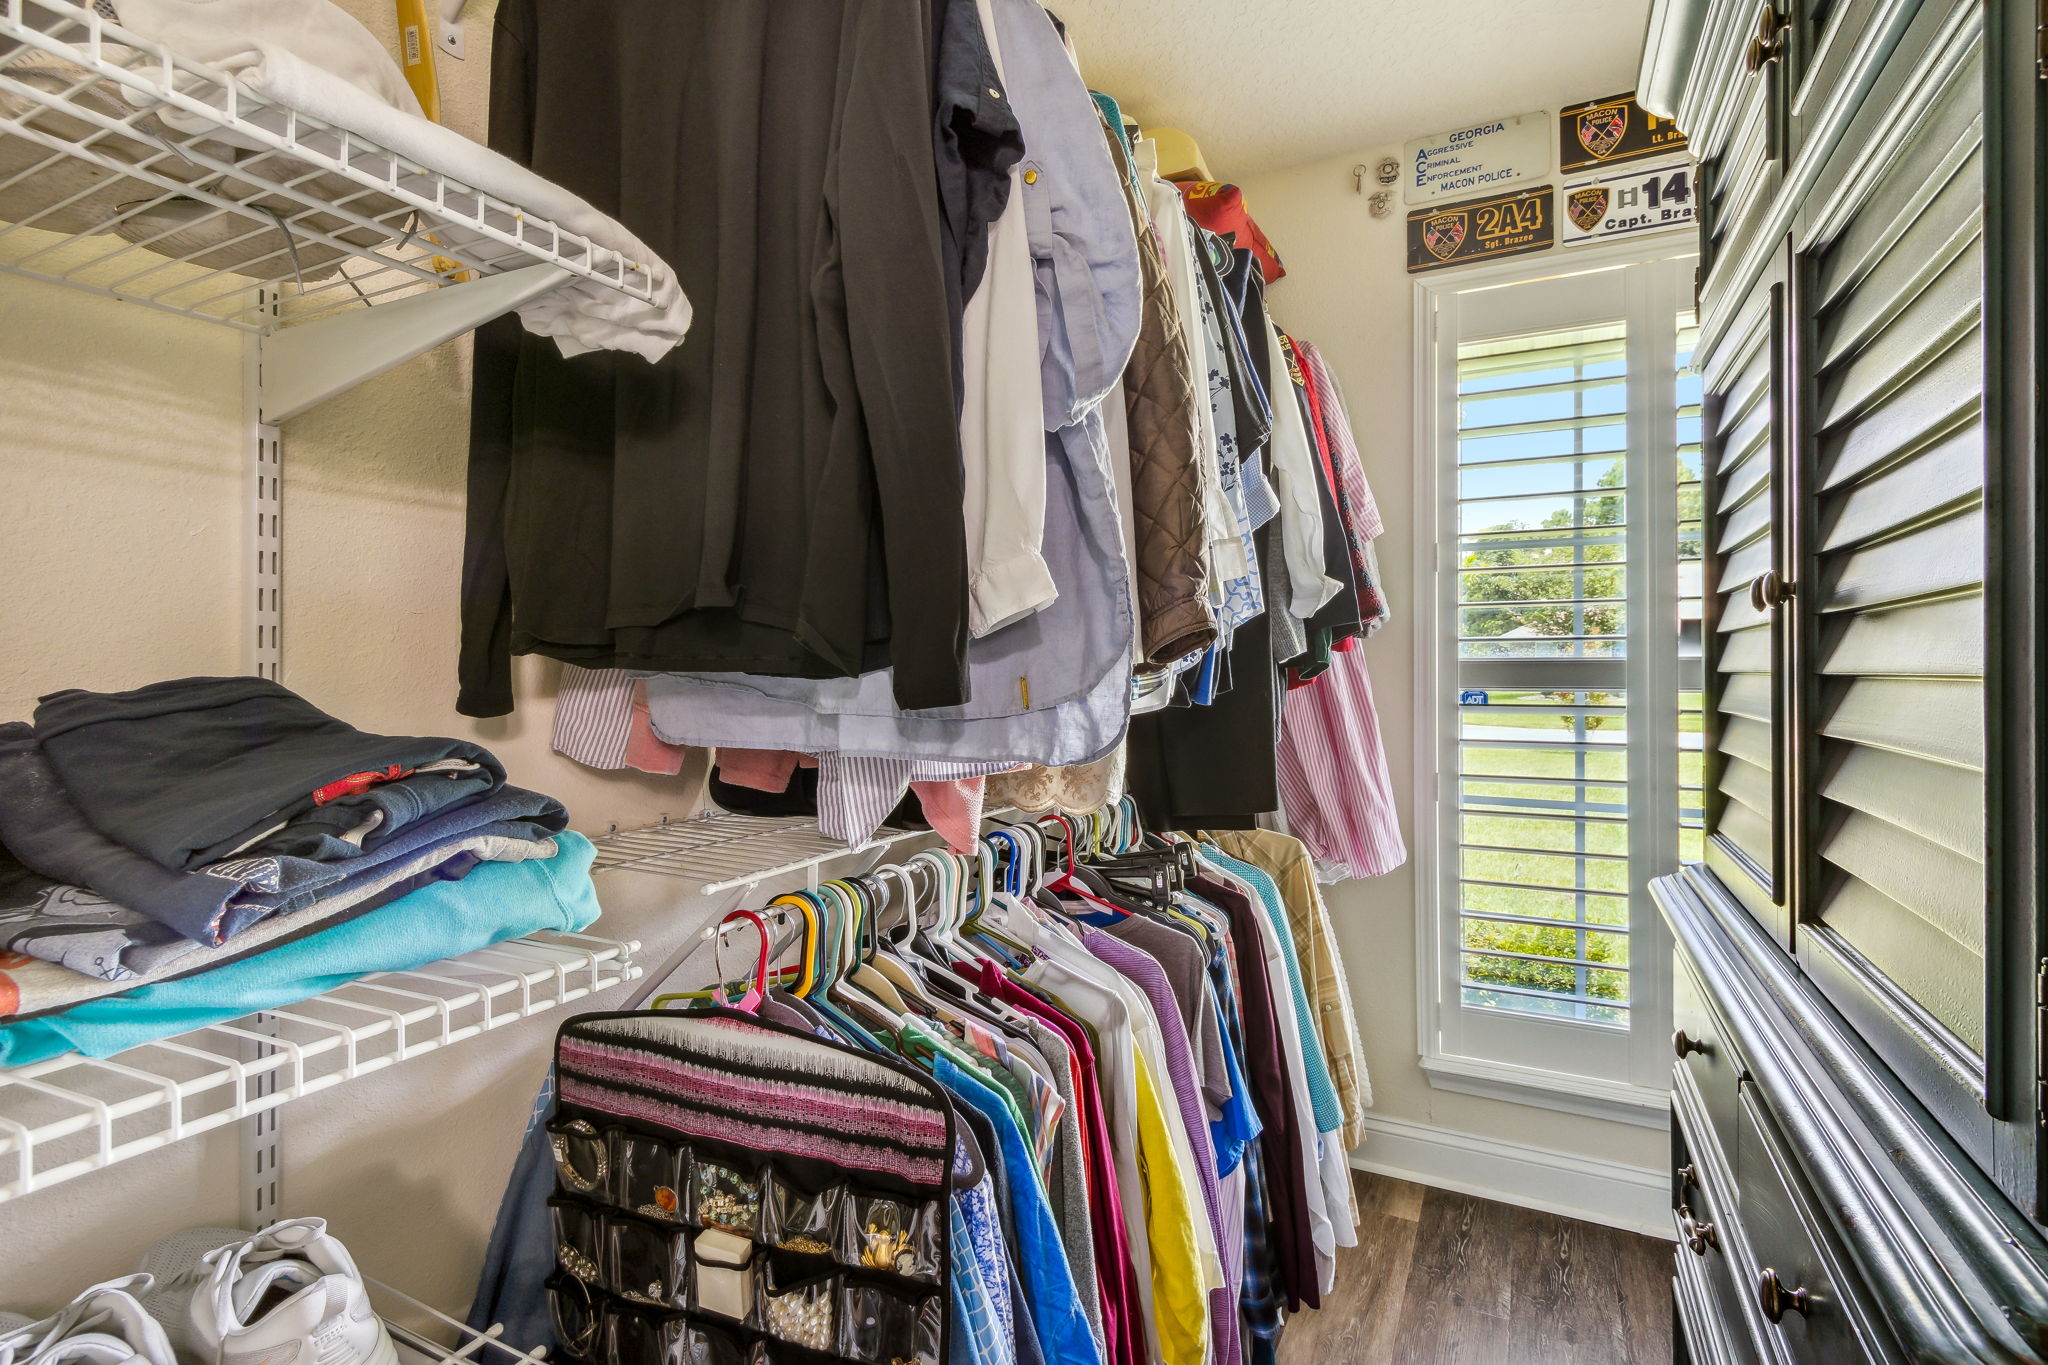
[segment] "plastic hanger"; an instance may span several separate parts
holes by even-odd
[[[763,917],[750,910],[736,909],[722,919],[713,941],[714,967],[718,980],[707,997],[715,1004],[750,1013],[755,1013],[765,995],[768,963],[771,949],[770,933]],[[723,927],[737,922],[751,923],[758,933],[758,951],[752,985],[737,1001],[727,997],[727,979],[722,968],[722,952],[725,940]],[[657,997],[650,1003],[653,1009],[666,1009],[679,1002],[693,1003],[706,997],[693,993],[668,993]]]
[[[864,991],[895,1015],[900,1016],[912,1012],[894,979],[880,970],[863,939],[867,936],[876,910],[869,902],[864,889],[850,882],[836,882],[829,884],[841,889],[856,902],[855,951],[852,966],[843,979],[843,984],[849,984]]]
[[[1042,826],[1049,820],[1058,822],[1066,833],[1066,870],[1044,884],[1046,888],[1056,894],[1074,897],[1114,914],[1123,915],[1128,912],[1106,900],[1079,882],[1075,875],[1077,868],[1076,848],[1077,834],[1072,821],[1065,815],[1057,812],[1037,822]]]

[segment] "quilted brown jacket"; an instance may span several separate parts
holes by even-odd
[[[1206,592],[1210,569],[1198,460],[1201,456],[1189,349],[1190,343],[1150,221],[1137,195],[1123,138],[1104,121],[1104,130],[1120,172],[1139,243],[1143,290],[1143,325],[1122,382],[1129,434],[1141,646],[1146,662],[1160,667],[1214,642],[1218,629]]]

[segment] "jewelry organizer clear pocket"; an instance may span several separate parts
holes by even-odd
[[[602,1350],[597,1365],[690,1365],[690,1324],[678,1316],[662,1316],[635,1311],[613,1303],[606,1308],[602,1332]]]
[[[550,1277],[547,1285],[551,1317],[556,1339],[564,1356],[581,1361],[592,1361],[596,1358],[602,1326],[602,1306],[589,1285],[568,1275],[558,1273]]]
[[[692,1163],[688,1187],[692,1195],[690,1218],[702,1227],[719,1229],[752,1239],[759,1228],[762,1186],[759,1175],[699,1156]]]
[[[614,1212],[604,1217],[605,1273],[604,1286],[611,1292],[633,1302],[665,1309],[688,1308],[690,1234]]]
[[[752,1325],[757,1325],[755,1284],[756,1268],[755,1250],[750,1240],[738,1234],[715,1228],[707,1228],[695,1234],[692,1243],[694,1303],[698,1312]]]
[[[594,1208],[577,1200],[558,1196],[549,1200],[557,1263],[562,1272],[587,1285],[599,1285],[604,1278],[602,1257],[601,1216]]]
[[[907,1292],[849,1279],[841,1288],[837,1330],[837,1349],[839,1355],[871,1365],[938,1365],[944,1300],[941,1295]]]
[[[941,1276],[940,1207],[935,1201],[921,1204],[888,1197],[850,1192],[844,1200],[836,1246],[839,1261],[846,1265],[898,1275],[928,1283],[938,1283]]]
[[[560,1186],[564,1191],[608,1203],[610,1160],[606,1136],[586,1119],[577,1118],[548,1124],[548,1139]]]
[[[645,1217],[673,1222],[684,1221],[683,1193],[689,1185],[690,1155],[687,1148],[666,1140],[637,1134],[624,1129],[611,1130],[609,1146],[612,1204]]]
[[[815,1276],[795,1281],[777,1276],[772,1265],[765,1268],[758,1281],[761,1300],[759,1318],[761,1328],[780,1341],[819,1352],[832,1352],[838,1337],[835,1328],[839,1297],[840,1276],[834,1275]]]
[[[779,1171],[771,1170],[764,1179],[762,1216],[764,1244],[780,1250],[810,1255],[833,1256],[841,1206],[847,1196],[844,1187],[837,1184],[815,1193],[804,1190]]]

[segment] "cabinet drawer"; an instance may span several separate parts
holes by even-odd
[[[1674,1250],[1674,1296],[1677,1308],[1675,1330],[1682,1354],[1677,1357],[1688,1365],[1759,1365],[1753,1342],[1743,1333],[1741,1317],[1731,1318],[1709,1272],[1712,1267],[1681,1244]]]
[[[1737,1133],[1736,1116],[1740,1084],[1748,1073],[1730,1035],[1711,1006],[1689,958],[1681,950],[1676,954],[1673,981],[1674,1048],[1678,1058],[1675,1065],[1688,1071],[1703,1100],[1725,1168],[1734,1169]]]
[[[1789,1359],[1802,1365],[1841,1365],[1866,1359],[1842,1286],[1830,1270],[1831,1257],[1825,1255],[1803,1179],[1781,1147],[1751,1085],[1744,1087],[1738,1111],[1739,1133],[1736,1159],[1740,1173],[1740,1220],[1756,1271],[1754,1281],[1745,1288],[1766,1320],[1777,1319],[1763,1330],[1774,1334]]]
[[[1700,1308],[1712,1319],[1714,1341],[1693,1343],[1698,1353],[1712,1360],[1755,1360],[1745,1336],[1744,1326],[1753,1315],[1747,1312],[1744,1301],[1746,1291],[1737,1248],[1740,1230],[1734,1226],[1712,1176],[1702,1171],[1691,1150],[1682,1124],[1674,1127],[1674,1201],[1673,1224],[1677,1240],[1674,1254],[1681,1283],[1690,1286]]]

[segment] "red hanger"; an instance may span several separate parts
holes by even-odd
[[[1128,911],[1103,899],[1075,878],[1076,861],[1075,832],[1071,820],[1064,813],[1055,812],[1039,818],[1039,825],[1056,820],[1066,833],[1066,853],[1067,869],[1046,884],[1046,889],[1078,898],[1109,912],[1119,915],[1127,915]]]

